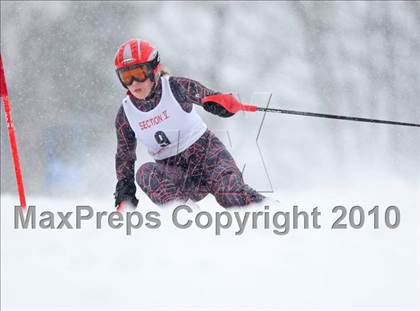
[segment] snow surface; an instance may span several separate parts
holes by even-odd
[[[309,211],[317,205],[321,213],[321,229],[293,229],[286,235],[276,235],[260,226],[258,230],[247,229],[243,235],[234,236],[235,226],[216,237],[212,226],[204,231],[194,227],[184,230],[175,228],[171,220],[171,213],[176,205],[160,208],[153,206],[150,201],[143,200],[139,212],[158,210],[162,224],[159,229],[152,230],[142,227],[128,237],[123,229],[104,228],[98,231],[91,222],[79,230],[13,229],[13,207],[18,201],[16,197],[2,194],[1,201],[2,248],[1,253],[1,280],[2,310],[210,310],[414,310],[419,307],[419,238],[418,187],[399,179],[387,180],[378,178],[362,183],[343,184],[333,188],[321,187],[299,192],[276,192],[270,195],[282,201],[278,207],[270,207],[271,212],[281,209],[286,211],[296,204],[300,209]],[[367,213],[375,204],[381,207],[380,229],[373,230],[371,217],[366,216],[365,226],[358,230],[330,230],[331,223],[336,217],[331,214],[332,207],[339,204],[347,206],[361,205]],[[97,211],[113,211],[112,202],[106,198],[52,199],[45,197],[28,197],[28,204],[37,206],[37,216],[42,211],[75,211],[75,205],[90,205]],[[401,225],[393,230],[385,228],[383,220],[383,207],[397,205],[401,212]],[[216,211],[223,211],[211,196],[198,203],[201,211],[209,211],[213,216]],[[248,211],[262,210],[262,206],[252,206]]]

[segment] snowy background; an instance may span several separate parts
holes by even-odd
[[[3,108],[1,118],[1,310],[92,310],[183,309],[364,310],[418,310],[420,306],[419,261],[420,131],[415,128],[368,124],[272,114],[266,116],[258,141],[268,172],[266,176],[256,142],[263,114],[241,114],[223,120],[198,109],[201,116],[226,144],[244,172],[245,180],[259,191],[275,190],[270,196],[278,199],[286,210],[296,203],[307,211],[318,205],[325,214],[323,230],[298,230],[281,237],[257,229],[237,238],[229,234],[217,237],[210,231],[195,230],[180,231],[164,225],[156,231],[139,230],[129,237],[119,230],[41,231],[13,230],[13,207],[18,201]],[[99,211],[112,211],[115,182],[114,158],[116,146],[114,119],[124,93],[113,69],[113,57],[118,46],[129,38],[137,37],[149,40],[159,48],[162,61],[172,75],[190,77],[215,90],[235,93],[245,102],[265,106],[271,93],[271,107],[420,123],[420,6],[418,2],[294,2],[264,3],[242,2],[16,2],[1,2],[1,47],[28,202],[42,210],[73,211],[76,205],[87,204]],[[374,205],[397,205],[402,212],[400,228],[373,230],[369,222],[360,230],[331,231],[327,225],[331,207],[338,205],[362,205],[367,213]],[[215,200],[209,197],[199,203],[202,210],[218,210]],[[141,209],[156,209],[144,194],[138,191]],[[150,159],[140,145],[138,165]],[[170,220],[170,209],[161,210],[163,219]]]

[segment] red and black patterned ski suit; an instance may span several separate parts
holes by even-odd
[[[224,207],[244,206],[254,202],[261,202],[265,197],[245,184],[241,173],[232,157],[223,144],[208,128],[201,137],[187,149],[172,157],[142,164],[135,175],[137,183],[153,202],[159,205],[175,200],[185,201],[189,199],[197,202],[210,193],[214,195],[218,203]],[[115,121],[118,143],[116,157],[116,171],[118,180],[134,181],[134,166],[136,159],[136,138],[121,105]],[[169,81],[172,92],[184,111],[191,112],[193,104],[201,105],[200,98],[218,93],[205,87],[198,82],[187,78],[170,77]],[[159,103],[162,93],[161,81],[159,81],[154,91],[145,100],[140,100],[129,94],[131,100],[138,109],[145,112],[151,110]]]

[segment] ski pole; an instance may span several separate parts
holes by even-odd
[[[26,205],[26,202],[22,176],[20,166],[16,141],[13,123],[7,89],[1,54],[0,55],[0,95],[3,100],[7,125],[9,134],[9,138],[12,154],[15,172],[18,190],[20,202],[20,206],[25,209]]]
[[[420,127],[420,124],[404,122],[385,120],[366,118],[348,116],[328,114],[318,113],[299,111],[280,109],[272,108],[256,107],[256,111],[261,111],[279,113],[297,115],[324,118],[355,121],[362,122],[375,123],[395,125],[406,126],[416,127]],[[249,111],[251,110],[246,110]]]
[[[235,113],[239,111],[246,111],[251,112],[260,111],[278,113],[306,116],[313,117],[334,119],[356,121],[360,122],[377,123],[395,125],[416,127],[420,127],[420,124],[404,122],[366,118],[348,116],[328,114],[308,112],[291,110],[262,107],[240,103],[235,97],[230,94],[218,94],[206,96],[202,100],[202,104],[216,103],[224,107],[228,112]]]
[[[125,201],[122,201],[117,207],[117,211],[121,213],[122,213],[125,207]]]

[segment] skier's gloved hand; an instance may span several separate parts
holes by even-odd
[[[229,117],[233,115],[239,111],[246,111],[253,112],[257,111],[257,106],[245,104],[243,104],[236,99],[232,94],[216,94],[214,95],[209,95],[202,98],[201,101],[202,105],[205,110],[218,115],[222,117]]]
[[[133,181],[128,181],[125,179],[118,181],[114,195],[115,199],[115,207],[119,206],[121,202],[126,201],[131,204],[134,206],[132,207],[137,207],[138,203],[138,199],[135,196],[136,191],[136,187]]]
[[[209,102],[211,101],[207,102],[203,105],[204,110],[211,113],[224,118],[233,116],[235,114],[228,111],[222,106],[219,103],[215,102]]]
[[[215,95],[207,96],[203,98],[202,98],[201,102],[203,105],[204,110],[206,110],[206,111],[224,118],[233,116],[236,112],[229,111],[230,106],[230,102],[233,100],[237,100],[230,94],[219,94]]]

